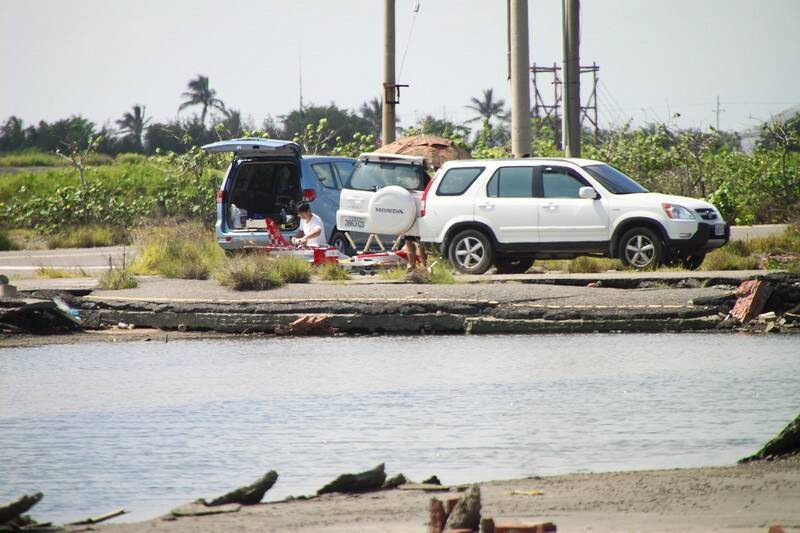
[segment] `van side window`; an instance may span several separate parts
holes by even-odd
[[[487,197],[514,198],[529,198],[533,197],[533,167],[502,167],[497,169],[487,185]]]
[[[543,196],[546,198],[580,198],[579,193],[579,189],[587,185],[585,182],[565,169],[552,168],[548,167],[542,170],[542,176]]]
[[[458,196],[463,194],[473,183],[476,179],[483,171],[485,167],[472,167],[468,168],[453,168],[448,170],[441,179],[436,192],[437,196]]]
[[[342,186],[348,181],[353,171],[354,167],[354,162],[346,161],[335,161],[334,164],[338,173],[339,177],[339,185]]]
[[[332,165],[329,163],[318,163],[310,165],[314,172],[324,187],[332,189],[338,189],[334,172]]]

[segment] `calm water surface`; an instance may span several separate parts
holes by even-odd
[[[267,499],[311,493],[341,472],[362,470],[384,461],[390,473],[402,472],[416,480],[435,473],[446,483],[571,472],[728,464],[753,451],[800,411],[800,337],[666,334],[662,335],[612,335],[279,339],[91,344],[0,349],[0,502],[36,489],[46,493],[34,516],[57,521],[76,519],[124,506],[133,512],[129,519],[150,518],[197,497],[211,497],[253,480],[272,467],[282,476]]]

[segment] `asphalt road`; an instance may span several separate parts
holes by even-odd
[[[9,251],[0,253],[0,273],[14,279],[34,277],[39,269],[44,266],[74,272],[79,275],[82,270],[91,276],[108,268],[110,260],[115,267],[121,265],[124,257],[129,261],[134,250],[129,247],[103,247],[101,248]],[[758,226],[740,226],[732,228],[732,239],[746,239],[778,234],[785,230],[786,225],[762,225]]]

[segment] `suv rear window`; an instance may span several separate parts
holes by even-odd
[[[378,162],[359,161],[356,166],[350,178],[347,188],[359,190],[374,191],[387,186],[394,185],[402,187],[408,190],[423,191],[429,179],[422,167],[414,165]]]
[[[533,167],[516,167],[502,167],[497,169],[487,185],[487,197],[523,198],[533,198]]]
[[[471,167],[467,168],[453,168],[448,170],[441,179],[436,191],[437,196],[458,196],[463,194],[472,184],[475,180],[483,171],[485,167]]]

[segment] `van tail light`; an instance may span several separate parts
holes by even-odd
[[[224,191],[220,190],[221,191],[217,191],[216,196],[216,202],[222,204],[220,203],[224,203]]]
[[[311,202],[315,200],[317,195],[316,196],[316,191],[313,189],[303,189],[303,193],[302,198],[304,202]]]
[[[430,180],[426,186],[423,192],[421,202],[421,207],[420,216],[423,217],[426,215],[426,206],[427,196],[432,185],[434,180]]]

